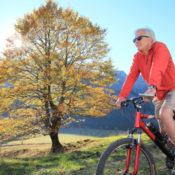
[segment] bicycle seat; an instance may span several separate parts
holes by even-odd
[[[139,93],[138,95],[142,97],[154,98],[155,96],[156,95],[150,94]]]

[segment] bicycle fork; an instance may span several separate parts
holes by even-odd
[[[124,175],[137,175],[138,168],[139,164],[139,156],[142,142],[141,141],[141,133],[138,133],[137,140],[137,142],[135,143],[135,140],[136,139],[134,139],[132,134],[129,134],[129,138],[131,138],[131,142],[130,145],[127,146],[127,158],[126,162],[125,171]],[[131,154],[133,147],[135,150],[136,149],[135,157],[134,169],[132,173],[132,174],[127,173],[129,172],[130,158],[131,160]],[[137,145],[136,146],[136,148],[135,148],[135,144]]]

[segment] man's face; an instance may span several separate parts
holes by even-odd
[[[145,31],[141,30],[137,32],[135,36],[136,39],[137,37],[138,39],[135,40],[135,45],[139,52],[140,51],[144,53],[148,51],[149,51],[150,47],[151,49],[152,42],[152,38],[151,37],[147,37],[145,33]],[[143,36],[139,38],[138,37],[140,36]]]

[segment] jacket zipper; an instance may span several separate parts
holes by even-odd
[[[146,57],[146,66],[148,63],[148,57]]]

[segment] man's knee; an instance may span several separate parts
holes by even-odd
[[[160,120],[162,121],[167,120],[167,116],[169,118],[170,117],[171,119],[174,115],[174,112],[171,108],[165,107],[161,109],[160,112]]]

